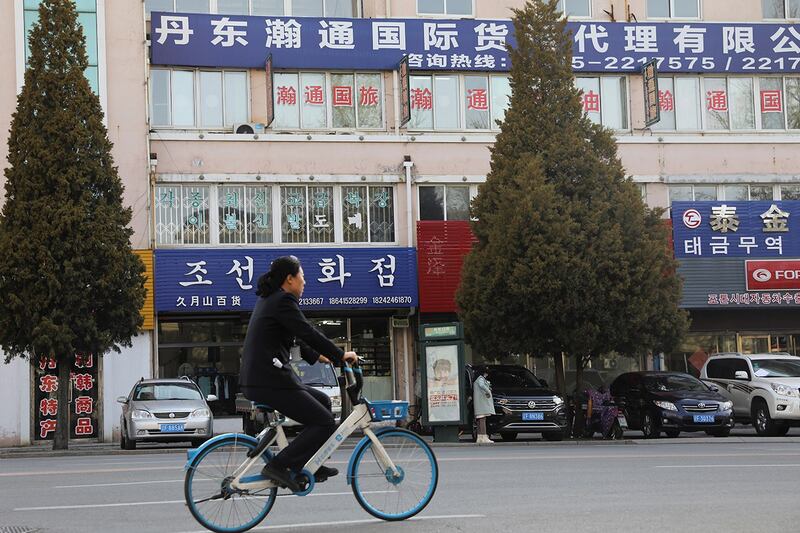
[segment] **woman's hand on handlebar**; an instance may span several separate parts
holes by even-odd
[[[343,358],[343,362],[349,363],[350,364],[354,364],[358,363],[359,358],[354,351],[347,351],[349,352],[345,352]]]

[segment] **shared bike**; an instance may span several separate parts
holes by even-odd
[[[431,500],[437,487],[439,472],[435,456],[429,445],[415,433],[392,426],[372,427],[375,422],[397,423],[408,416],[408,401],[370,401],[360,396],[363,383],[361,368],[345,364],[342,368],[348,384],[347,392],[354,409],[330,437],[293,478],[299,490],[292,493],[298,496],[309,495],[315,488],[315,473],[351,434],[359,429],[364,435],[354,448],[346,470],[346,480],[359,504],[371,515],[387,521],[404,520],[422,511]],[[223,434],[188,452],[184,490],[185,499],[192,516],[207,529],[220,533],[243,532],[259,524],[271,510],[276,498],[278,487],[272,480],[261,475],[261,469],[274,455],[288,444],[282,425],[284,417],[266,405],[258,405],[268,422],[263,430],[255,437],[236,433]]]

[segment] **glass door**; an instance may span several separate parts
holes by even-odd
[[[740,351],[745,354],[764,353],[768,353],[770,350],[770,335],[740,335]]]

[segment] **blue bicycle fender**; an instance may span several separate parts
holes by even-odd
[[[257,445],[258,441],[255,438],[245,434],[229,433],[224,434],[212,438],[203,443],[199,448],[187,450],[187,461],[184,466],[184,470],[187,470],[194,465],[196,459],[200,453],[209,447],[215,444],[221,440],[236,437],[238,440],[252,443],[253,445]]]
[[[358,452],[370,442],[370,437],[364,436],[357,444],[350,458],[347,469],[346,483],[350,486],[353,475],[353,471],[355,466],[355,459],[358,455]],[[414,433],[403,428],[395,427],[385,427],[373,432],[377,436],[387,432],[405,432]]]

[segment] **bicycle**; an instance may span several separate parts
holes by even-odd
[[[370,514],[382,520],[395,521],[407,519],[422,511],[431,500],[437,487],[439,472],[435,456],[429,445],[413,432],[401,428],[389,427],[372,430],[372,422],[404,420],[408,414],[408,402],[395,400],[371,402],[361,396],[363,381],[361,369],[345,364],[342,369],[348,381],[347,392],[354,406],[352,412],[295,476],[294,481],[301,489],[293,494],[304,496],[312,492],[315,486],[314,474],[354,431],[361,429],[364,435],[353,450],[346,471],[346,480],[359,504]],[[220,533],[243,532],[259,524],[273,508],[278,487],[273,481],[261,475],[260,470],[273,456],[273,446],[280,450],[288,444],[282,425],[284,417],[265,405],[258,405],[265,413],[268,424],[255,438],[244,434],[228,433],[211,439],[198,449],[187,452],[184,496],[192,516],[207,529]]]

